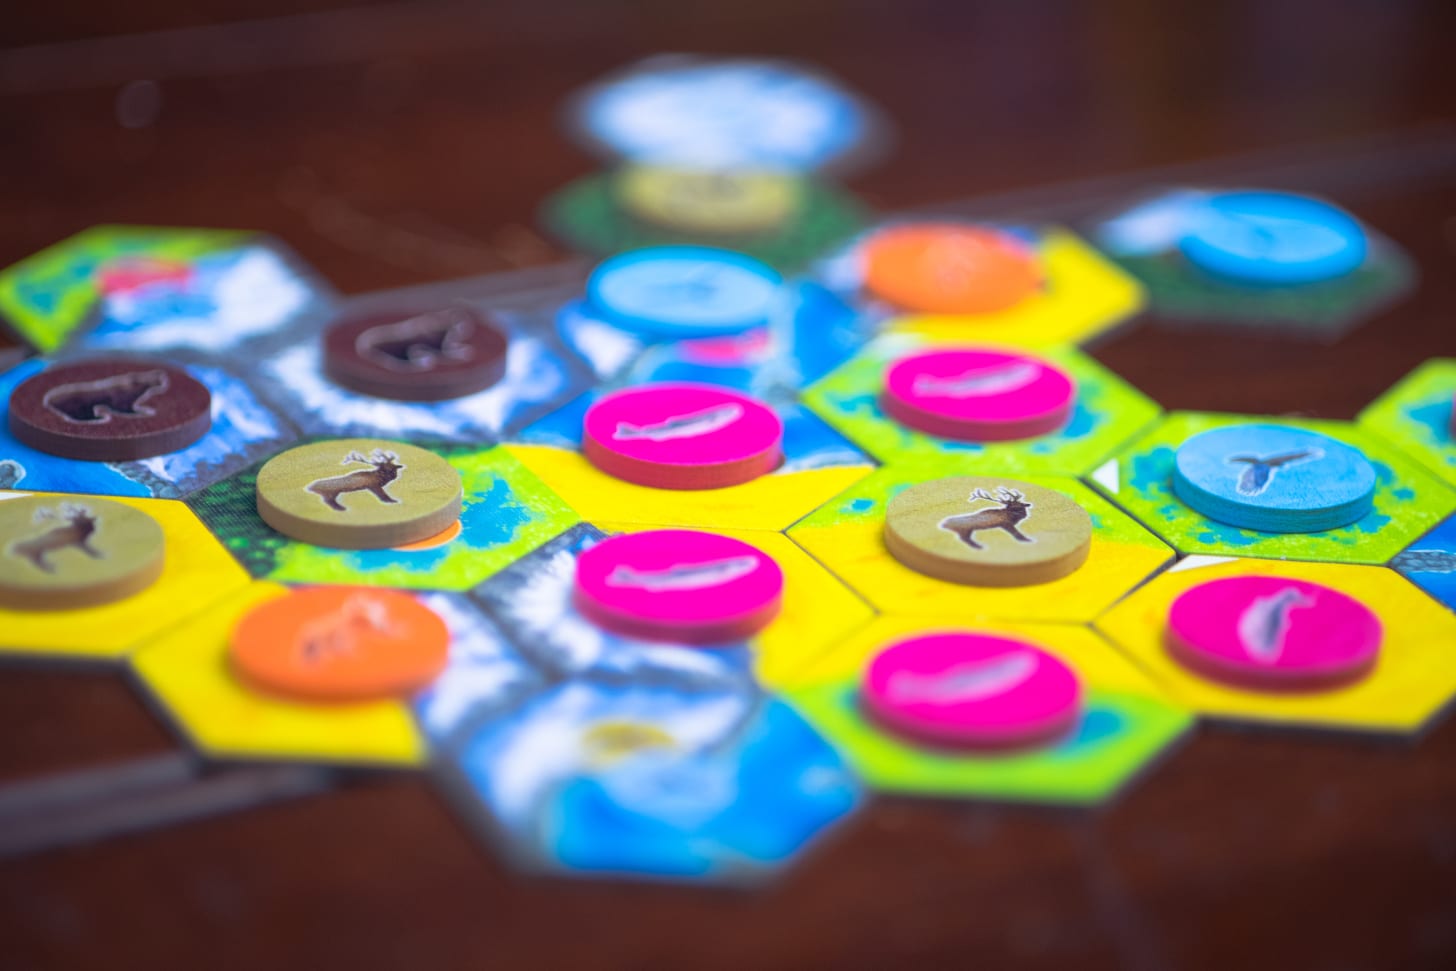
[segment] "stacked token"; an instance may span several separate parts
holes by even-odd
[[[917,484],[897,494],[887,505],[884,538],[887,550],[902,564],[925,575],[960,584],[999,587],[1047,583],[1072,574],[1088,559],[1092,539],[1092,523],[1087,511],[1066,495],[1031,484],[998,477],[949,477]]]
[[[627,389],[604,396],[586,411],[583,429],[583,452],[589,461],[608,475],[637,484],[668,489],[713,489],[744,483],[774,470],[782,460],[782,422],[771,408],[750,396],[709,385],[686,383],[658,383]]]
[[[1210,430],[1189,438],[1177,449],[1172,484],[1174,493],[1193,510],[1218,522],[1266,533],[1308,533],[1340,528],[1362,519],[1372,508],[1377,475],[1361,451],[1330,437],[1295,427],[1264,424],[1242,424]]]
[[[440,401],[462,397],[490,388],[505,375],[508,342],[506,336],[483,313],[465,304],[430,309],[420,308],[390,312],[374,312],[345,319],[331,326],[324,336],[324,369],[329,378],[341,386],[366,395],[404,401]]]
[[[769,624],[780,610],[784,574],[771,557],[742,541],[709,533],[685,530],[658,530],[612,537],[583,552],[578,559],[573,601],[584,615],[606,628],[628,636],[695,644],[718,644],[745,639]]]
[[[359,702],[407,696],[427,687],[447,665],[450,640],[449,628],[436,613],[410,595],[398,591],[359,587],[323,587],[295,591],[257,606],[239,621],[230,635],[230,656],[234,669],[248,681],[265,690],[306,701]]]
[[[19,441],[37,450],[61,457],[94,461],[132,461],[177,451],[198,442],[211,428],[211,395],[207,388],[180,368],[155,361],[131,358],[102,358],[50,367],[18,385],[11,395],[8,408],[10,433]]]
[[[1184,257],[1201,270],[1236,283],[1260,286],[1297,286],[1338,278],[1357,270],[1364,262],[1368,248],[1365,232],[1356,219],[1333,205],[1303,196],[1268,191],[1240,191],[1213,194],[1193,209],[1179,245]]]
[[[1072,378],[1063,371],[1031,355],[991,349],[965,347],[916,352],[897,359],[886,371],[881,403],[885,412],[907,427],[941,437],[970,442],[993,442],[1032,438],[1059,430],[1070,418],[1076,402],[1076,387]]]
[[[766,170],[714,170],[658,165],[627,165],[615,175],[614,188],[621,205],[632,217],[659,227],[685,233],[743,235],[774,231],[792,219],[802,204],[804,192],[803,179],[787,172]]]
[[[160,576],[164,565],[165,539],[161,526],[144,512],[122,503],[93,497],[31,496],[8,499],[0,503],[0,605],[16,609],[53,610],[95,606],[122,600],[147,588]]]
[[[887,729],[916,743],[962,748],[983,749],[1022,748],[1047,745],[1072,730],[1080,719],[1082,689],[1074,671],[1056,656],[1032,644],[1010,638],[970,632],[950,631],[922,635],[890,644],[875,656],[862,677],[861,700],[868,715]]]
[[[782,279],[776,271],[759,261],[739,253],[707,247],[673,246],[636,250],[602,261],[587,282],[587,300],[592,309],[610,323],[653,340],[727,336],[767,324],[779,303]]]
[[[1341,592],[1313,582],[1268,576],[1238,576],[1207,582],[1184,592],[1171,606],[1166,627],[1166,644],[1171,654],[1183,665],[1207,677],[1256,690],[1317,690],[1341,686],[1364,677],[1376,664],[1383,636],[1381,621],[1367,606]]]
[[[462,509],[462,486],[459,473],[440,456],[410,444],[372,439],[337,439],[299,446],[275,456],[260,469],[256,482],[257,511],[266,524],[294,539],[321,546],[349,549],[389,548],[430,540],[456,523]]]
[[[889,227],[872,234],[861,246],[865,288],[870,294],[905,311],[966,316],[1006,310],[1038,293],[1043,283],[1043,274],[1033,249],[1015,235],[990,227],[932,223],[917,223]]]

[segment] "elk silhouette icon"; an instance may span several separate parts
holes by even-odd
[[[376,449],[367,457],[357,451],[350,451],[340,464],[345,465],[360,463],[371,466],[342,475],[315,480],[305,487],[308,492],[318,495],[329,508],[342,512],[348,511],[339,501],[340,495],[367,490],[383,503],[393,504],[400,501],[387,494],[386,487],[398,478],[400,473],[406,466],[398,463],[396,453]]]
[[[975,532],[1000,528],[1019,542],[1035,542],[1034,538],[1026,536],[1017,528],[1017,524],[1028,518],[1032,504],[1026,501],[1020,492],[1000,487],[997,496],[990,495],[983,489],[976,489],[967,501],[984,500],[996,503],[995,507],[982,508],[976,512],[945,517],[939,524],[939,528],[956,534],[965,544],[974,549],[981,550],[985,547],[974,539]]]
[[[36,512],[35,521],[41,523],[61,518],[63,522],[34,537],[14,542],[9,548],[10,554],[27,560],[38,569],[49,574],[56,571],[48,556],[67,548],[76,548],[93,559],[103,559],[105,555],[90,545],[90,539],[97,529],[97,519],[91,511],[83,506],[63,503],[58,511],[44,507]]]

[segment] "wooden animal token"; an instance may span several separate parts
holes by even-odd
[[[1084,563],[1090,550],[1092,527],[1090,516],[1078,503],[1060,493],[1024,482],[996,477],[949,477],[916,484],[894,497],[887,506],[884,537],[887,550],[909,569],[944,580],[968,585],[1002,587],[1047,583],[1071,574]]]
[[[1334,688],[1358,680],[1370,672],[1377,662],[1383,635],[1382,624],[1373,610],[1346,594],[1317,583],[1272,576],[1236,576],[1208,582],[1185,591],[1170,607],[1165,637],[1167,649],[1182,665],[1210,678],[1257,690],[1314,690]]]
[[[885,412],[905,426],[941,437],[970,442],[993,442],[1031,438],[1056,431],[1068,422],[1077,399],[1074,380],[1059,368],[1028,354],[985,348],[961,347],[911,353],[893,362],[886,371],[881,403]]]
[[[713,170],[657,165],[627,165],[614,177],[617,199],[628,214],[644,222],[685,233],[743,235],[773,231],[791,219],[802,203],[803,188],[801,179],[788,173],[765,170]]]
[[[782,422],[772,409],[755,398],[711,385],[667,382],[637,386],[606,395],[589,408],[584,418],[583,449],[586,458],[601,471],[625,481],[652,487],[683,490],[721,488],[746,482],[772,471],[782,462]]]
[[[357,702],[407,696],[427,687],[446,667],[451,634],[442,618],[414,597],[401,591],[363,587],[319,587],[292,591],[281,598],[262,603],[240,619],[229,637],[230,659],[235,671],[256,687],[308,701]]]
[[[410,444],[375,439],[336,439],[295,447],[269,460],[259,471],[256,483],[257,513],[270,526],[293,539],[322,546],[350,549],[373,549],[395,547],[430,539],[458,520],[462,506],[462,484],[458,472],[438,455]]]
[[[443,401],[477,393],[497,383],[505,374],[508,342],[504,333],[483,313],[465,304],[374,313],[346,318],[331,326],[324,336],[324,371],[331,380],[343,387],[369,396],[407,401]]]
[[[1175,495],[1196,512],[1218,522],[1266,533],[1303,533],[1330,530],[1358,521],[1372,510],[1376,479],[1373,467],[1358,449],[1325,435],[1294,427],[1269,424],[1241,424],[1205,431],[1186,440],[1176,452],[1172,484]]]
[[[919,223],[888,227],[873,234],[861,245],[865,288],[870,294],[905,311],[953,315],[987,314],[1007,309],[1038,293],[1043,283],[1043,273],[1033,248],[1012,234],[991,227],[955,224]]]
[[[1044,746],[1071,731],[1079,721],[1083,693],[1076,673],[1055,655],[1024,641],[968,631],[944,631],[919,635],[887,645],[870,661],[861,681],[861,700],[866,714],[888,730],[916,742],[957,748],[1000,749]]]
[[[181,368],[156,361],[130,358],[100,358],[49,367],[15,387],[9,402],[9,429],[16,439],[33,448],[60,457],[96,461],[131,461],[177,451],[197,442],[211,428],[211,395],[207,388]]]
[[[1294,194],[1264,191],[1238,191],[1213,194],[1193,210],[1178,247],[1191,264],[1210,274],[1233,282],[1255,286],[1299,286],[1342,277],[1360,268],[1368,249],[1366,234],[1358,221],[1343,210],[1320,200]]]
[[[612,324],[651,339],[707,338],[728,336],[768,324],[780,302],[782,278],[773,268],[747,255],[723,249],[699,246],[662,246],[629,251],[607,259],[596,267],[586,285],[587,302],[593,311]]]
[[[30,496],[0,500],[0,606],[26,610],[55,610],[95,606],[124,599],[150,586],[162,574],[166,540],[160,524],[142,511],[119,502],[87,496]]]
[[[780,610],[784,580],[782,570],[772,558],[745,542],[711,533],[686,530],[657,530],[610,537],[579,555],[573,596],[577,608],[595,623],[626,636],[704,645],[720,644],[745,639],[769,624]]]

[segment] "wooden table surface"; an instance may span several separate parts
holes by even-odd
[[[24,6],[0,28],[0,263],[9,263],[94,223],[242,226],[276,233],[347,293],[537,264],[561,257],[533,226],[537,201],[595,164],[561,137],[554,111],[568,91],[622,63],[657,51],[750,52],[807,58],[880,103],[899,127],[895,153],[849,184],[882,210],[992,195],[970,205],[1077,210],[1099,194],[1138,185],[1146,169],[1218,158],[1210,172],[1326,191],[1409,249],[1424,277],[1416,295],[1335,345],[1172,332],[1143,323],[1098,346],[1096,355],[1167,407],[1348,417],[1420,361],[1456,351],[1456,9],[1446,2],[1161,4],[865,3],[812,0],[371,5],[148,1]],[[318,796],[0,864],[0,968],[908,967],[1361,968],[1456,967],[1456,718],[1409,744],[1336,736],[1205,727],[1112,806],[1092,814],[881,797],[782,880],[755,894],[524,878],[508,870],[467,834],[424,778],[376,775]],[[10,666],[0,671],[0,783],[170,751],[178,744],[115,672]]]

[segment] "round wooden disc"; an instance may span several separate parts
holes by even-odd
[[[771,622],[779,612],[784,581],[781,568],[770,556],[742,541],[710,533],[686,530],[656,530],[610,537],[579,555],[573,600],[584,615],[604,627],[629,636],[696,644],[723,643],[747,638]]]
[[[767,171],[719,171],[652,165],[628,165],[615,176],[615,190],[622,207],[632,216],[650,224],[689,233],[720,234],[746,234],[772,231],[789,220],[801,203],[802,180],[786,173]]]
[[[324,336],[324,369],[329,378],[343,387],[366,395],[405,401],[442,401],[477,393],[497,383],[505,374],[508,341],[504,333],[489,321],[486,315],[465,304],[438,308],[374,312],[344,319],[330,327]]]
[[[309,701],[364,701],[411,695],[429,685],[447,665],[451,633],[442,618],[414,597],[400,591],[360,587],[321,587],[294,591],[281,598],[260,604],[238,621],[230,636],[230,656],[233,666],[244,678],[265,689]]]
[[[887,368],[881,402],[886,413],[905,426],[937,436],[963,441],[984,442],[1019,440],[1049,434],[1067,424],[1076,403],[1076,387],[1072,378],[1060,369],[1031,355],[988,348],[956,347],[913,353],[899,358]]]
[[[596,267],[586,285],[587,302],[594,313],[615,326],[654,340],[723,337],[766,325],[781,306],[783,281],[779,273],[764,263],[745,254],[705,246],[661,246],[628,251],[606,259]]]
[[[178,451],[198,441],[211,428],[211,395],[207,388],[180,368],[159,362],[132,358],[101,358],[50,367],[15,387],[9,402],[9,428],[16,439],[31,447],[60,457],[96,461],[130,461]]]
[[[458,472],[438,455],[410,444],[374,439],[338,439],[299,446],[274,457],[260,469],[256,484],[258,514],[268,525],[294,539],[321,546],[350,549],[370,549],[394,547],[425,540],[442,532],[460,517],[463,489]]]
[[[890,644],[878,653],[867,668],[861,685],[861,698],[868,714],[887,729],[917,742],[968,748],[1022,748],[1046,744],[1074,728],[1081,712],[1081,687],[1075,672],[1055,655],[1023,641],[966,631],[946,631],[921,635]]]
[[[164,564],[165,538],[160,525],[148,515],[122,503],[86,496],[25,496],[0,501],[0,604],[15,609],[55,610],[93,606],[124,599],[150,586],[160,575]]]
[[[1050,582],[1072,573],[1084,563],[1090,550],[1092,527],[1090,516],[1080,505],[1060,493],[1028,483],[997,477],[952,477],[916,484],[893,498],[887,508],[884,537],[887,549],[898,561],[918,572],[955,583],[982,586],[1018,586]]]
[[[1240,576],[1219,579],[1196,586],[1180,595],[1170,608],[1165,640],[1170,653],[1186,667],[1214,679],[1258,690],[1308,690],[1336,687],[1359,679],[1375,667],[1383,636],[1382,623],[1372,610],[1344,593],[1313,582],[1266,576]]]
[[[583,452],[589,461],[604,472],[622,480],[653,487],[679,490],[721,488],[746,482],[772,471],[781,461],[782,422],[771,408],[754,398],[711,385],[667,382],[626,389],[604,396],[586,411],[583,430]]]
[[[875,233],[863,244],[864,286],[873,295],[904,310],[943,314],[980,314],[1004,310],[1034,295],[1042,285],[1042,273],[1032,248],[1014,236],[995,228],[934,223],[893,226]]]
[[[1188,261],[1209,274],[1238,283],[1255,286],[1299,286],[1338,278],[1354,272],[1365,261],[1368,245],[1365,231],[1354,217],[1331,204],[1312,198],[1288,193],[1261,191],[1238,191],[1213,194],[1194,210],[1179,246]]]

